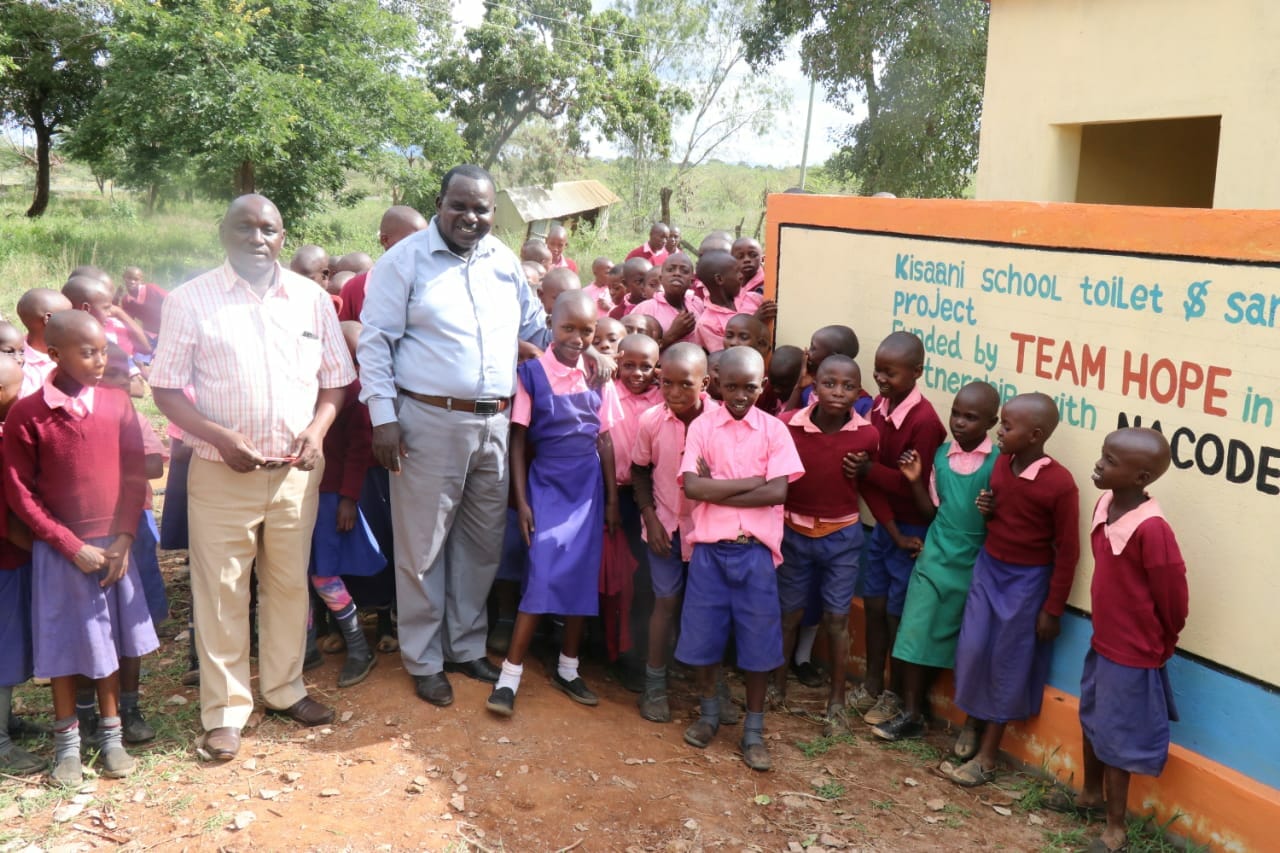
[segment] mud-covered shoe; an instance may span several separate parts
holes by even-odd
[[[661,690],[647,690],[636,698],[642,719],[657,723],[670,723],[672,718],[668,697],[665,689]]]
[[[863,684],[858,684],[849,691],[847,697],[847,706],[851,712],[855,713],[860,716],[869,711],[877,703],[877,697],[870,694]]]
[[[715,737],[718,731],[718,725],[712,725],[700,717],[685,730],[683,737],[686,743],[697,748],[705,749]]]
[[[118,745],[112,745],[104,748],[99,754],[99,764],[101,775],[107,778],[117,779],[126,777],[132,773],[136,765],[135,759],[127,753],[123,747]]]
[[[45,769],[47,763],[41,758],[16,745],[11,743],[8,749],[0,752],[0,772],[13,776],[23,776],[35,773]]]
[[[83,782],[83,765],[78,755],[69,755],[55,763],[50,773],[50,779],[54,784],[66,786],[79,785]]]
[[[885,689],[880,695],[876,702],[863,716],[863,721],[869,725],[875,726],[886,722],[897,716],[902,710],[899,698],[893,691]]]
[[[822,737],[827,738],[848,732],[848,713],[844,705],[836,704],[830,704],[827,709],[823,721]]]
[[[744,761],[749,768],[756,771],[765,772],[771,770],[771,758],[765,745],[762,743],[743,744],[741,748]]]

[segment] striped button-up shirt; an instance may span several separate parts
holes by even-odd
[[[183,284],[169,295],[163,306],[162,329],[150,376],[152,387],[180,390],[191,386],[199,413],[220,426],[242,433],[265,457],[289,455],[296,437],[313,419],[319,389],[343,388],[355,379],[354,368],[327,292],[308,279],[277,266],[274,282],[260,299],[227,263]],[[184,439],[202,459],[222,461],[215,447],[189,434]]]

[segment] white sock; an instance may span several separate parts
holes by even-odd
[[[794,658],[797,665],[809,662],[820,625],[801,627],[799,631]]]
[[[578,658],[567,657],[562,652],[559,656],[557,671],[559,675],[563,680],[571,682],[579,677],[578,668],[579,662]]]
[[[519,686],[523,671],[523,665],[515,665],[504,659],[501,669],[501,673],[494,689],[505,687],[512,689],[513,693],[518,693]]]

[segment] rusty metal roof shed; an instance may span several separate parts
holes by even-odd
[[[502,190],[523,222],[528,223],[544,220],[550,220],[594,210],[621,202],[620,198],[596,179],[554,183],[551,187],[541,186],[515,187]]]

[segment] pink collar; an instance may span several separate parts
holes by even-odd
[[[572,366],[564,365],[556,356],[553,349],[550,345],[539,359],[543,366],[549,379],[561,379],[570,376],[576,372],[585,376],[585,371],[583,367],[583,361],[580,356],[576,364]]]
[[[70,396],[55,386],[53,381],[59,370],[54,369],[46,378],[43,387],[43,398],[46,404],[52,409],[62,408],[70,415],[77,420],[82,419],[93,412],[95,387],[91,386],[83,386],[75,396]]]
[[[1051,463],[1052,459],[1046,455],[1027,466],[1021,473],[1017,475],[1020,479],[1034,481],[1037,477],[1040,471]],[[1013,460],[1011,456],[1011,466]]]
[[[919,387],[915,387],[894,409],[892,413],[889,412],[889,400],[885,397],[881,396],[876,404],[875,409],[897,428],[901,428],[903,422],[911,410],[924,399]]]
[[[801,427],[806,433],[818,433],[822,431],[812,420],[812,416],[818,404],[816,400],[804,408],[799,410],[792,416],[790,423]],[[851,418],[841,427],[840,431],[855,431],[861,427],[870,424],[867,420],[851,408],[849,413]]]
[[[983,442],[972,451],[964,451],[957,442],[953,440],[950,445],[946,455],[949,457],[963,455],[978,455],[987,456],[992,453],[994,446],[989,436],[984,438]]]
[[[1106,538],[1110,544],[1113,555],[1120,555],[1131,537],[1144,522],[1152,518],[1167,519],[1156,499],[1150,497],[1137,507],[1127,512],[1113,523],[1107,524],[1108,513],[1114,498],[1114,493],[1108,490],[1100,498],[1094,510],[1091,530],[1103,525]]]

